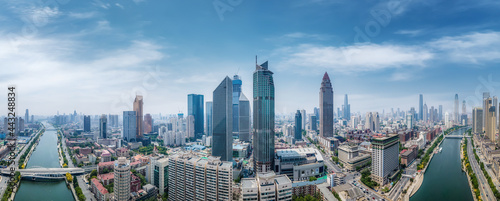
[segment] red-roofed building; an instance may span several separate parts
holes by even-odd
[[[91,181],[91,190],[94,194],[97,200],[100,201],[105,201],[109,200],[110,195],[107,189],[95,178],[94,177]]]
[[[97,177],[100,182],[104,185],[108,185],[114,182],[114,174],[112,171],[111,173],[103,174],[99,174]]]
[[[117,149],[117,153],[116,151],[117,157],[127,157],[128,159],[129,155],[129,150],[127,148],[124,147]]]
[[[130,183],[131,188],[131,192],[138,192],[141,188],[141,183],[140,178],[136,176],[131,173],[131,185]]]
[[[103,172],[104,168],[105,168],[111,171],[112,170],[114,169],[114,161],[110,161],[108,162],[100,162],[98,165],[98,173]]]
[[[112,156],[109,151],[105,150],[103,150],[101,155],[100,158],[101,156],[101,161],[103,162],[107,162],[111,161],[111,156]]]

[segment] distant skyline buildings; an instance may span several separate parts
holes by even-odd
[[[83,128],[84,126],[84,132],[90,132],[91,130],[91,122],[90,115],[84,115],[84,123]]]
[[[344,100],[343,111],[342,110],[343,115],[343,119],[348,120],[350,120],[351,116],[350,107],[350,105],[348,101],[348,94],[345,94]]]
[[[103,138],[103,139],[107,138],[107,118],[105,114],[102,114],[99,120],[99,138]]]
[[[302,115],[300,111],[301,110],[297,110],[297,111],[295,115],[294,139],[297,140],[302,140]]]
[[[254,168],[256,172],[267,172],[274,169],[275,143],[275,130],[274,132],[275,124],[275,89],[273,76],[273,72],[268,69],[268,61],[258,65],[256,60],[256,68],[253,74],[253,131],[254,135],[253,139],[254,157]]]
[[[321,84],[319,95],[320,99],[319,101],[320,109],[320,136],[325,137],[333,137],[334,133],[334,93],[330,79],[327,72],[325,72]]]
[[[423,120],[423,109],[424,111],[423,106],[423,94],[420,94],[419,97],[419,107],[418,120]]]
[[[136,137],[137,125],[136,116],[136,112],[134,111],[123,111],[123,122],[122,137],[124,141],[129,142],[135,142],[137,141]]]
[[[207,136],[212,136],[213,134],[212,118],[213,108],[213,102],[211,101],[206,101],[206,126],[206,132]]]
[[[459,123],[459,101],[458,94],[455,94],[454,106],[453,119],[453,120],[455,123]]]
[[[204,102],[204,95],[200,94],[188,94],[188,111],[187,115],[193,115],[194,119],[194,138],[197,139],[201,139],[202,136],[204,132]]]
[[[143,96],[141,95],[136,95],[135,99],[133,103],[133,109],[136,113],[136,139],[138,139],[142,138],[144,132],[143,123]]]

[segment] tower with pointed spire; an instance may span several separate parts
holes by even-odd
[[[320,136],[325,137],[333,137],[334,133],[334,94],[331,82],[327,72],[325,72],[322,81],[319,94],[320,98]]]

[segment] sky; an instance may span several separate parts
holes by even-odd
[[[399,108],[404,111],[418,107],[418,94],[424,94],[424,101],[429,107],[443,105],[445,111],[452,111],[454,94],[459,94],[460,103],[466,99],[468,108],[479,105],[484,90],[498,96],[500,88],[500,2],[495,0],[457,1],[433,0],[392,0],[388,1],[310,0],[269,1],[257,0],[190,0],[94,0],[84,1],[68,0],[42,1],[20,0],[14,1],[0,0],[0,86],[5,87],[0,94],[1,103],[6,105],[7,86],[15,85],[17,89],[18,112],[30,108],[30,114],[48,115],[77,112],[87,114],[118,114],[131,109],[135,94],[144,95],[144,113],[169,114],[187,111],[187,93],[204,94],[206,100],[212,100],[212,92],[226,76],[240,75],[243,83],[242,90],[247,97],[252,97],[252,75],[255,69],[256,54],[259,64],[269,60],[269,69],[274,72],[277,114],[288,114],[302,108],[310,112],[319,105],[319,88],[324,73],[328,72],[333,83],[336,108],[342,106],[344,94],[348,94],[352,112],[383,111]],[[7,114],[7,107],[0,107],[1,114]]]

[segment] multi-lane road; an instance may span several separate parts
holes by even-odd
[[[481,193],[482,200],[491,201],[497,200],[496,199],[482,171],[477,162],[473,152],[472,146],[472,142],[470,140],[467,144],[467,151],[470,164],[474,172],[479,180],[479,189]]]

